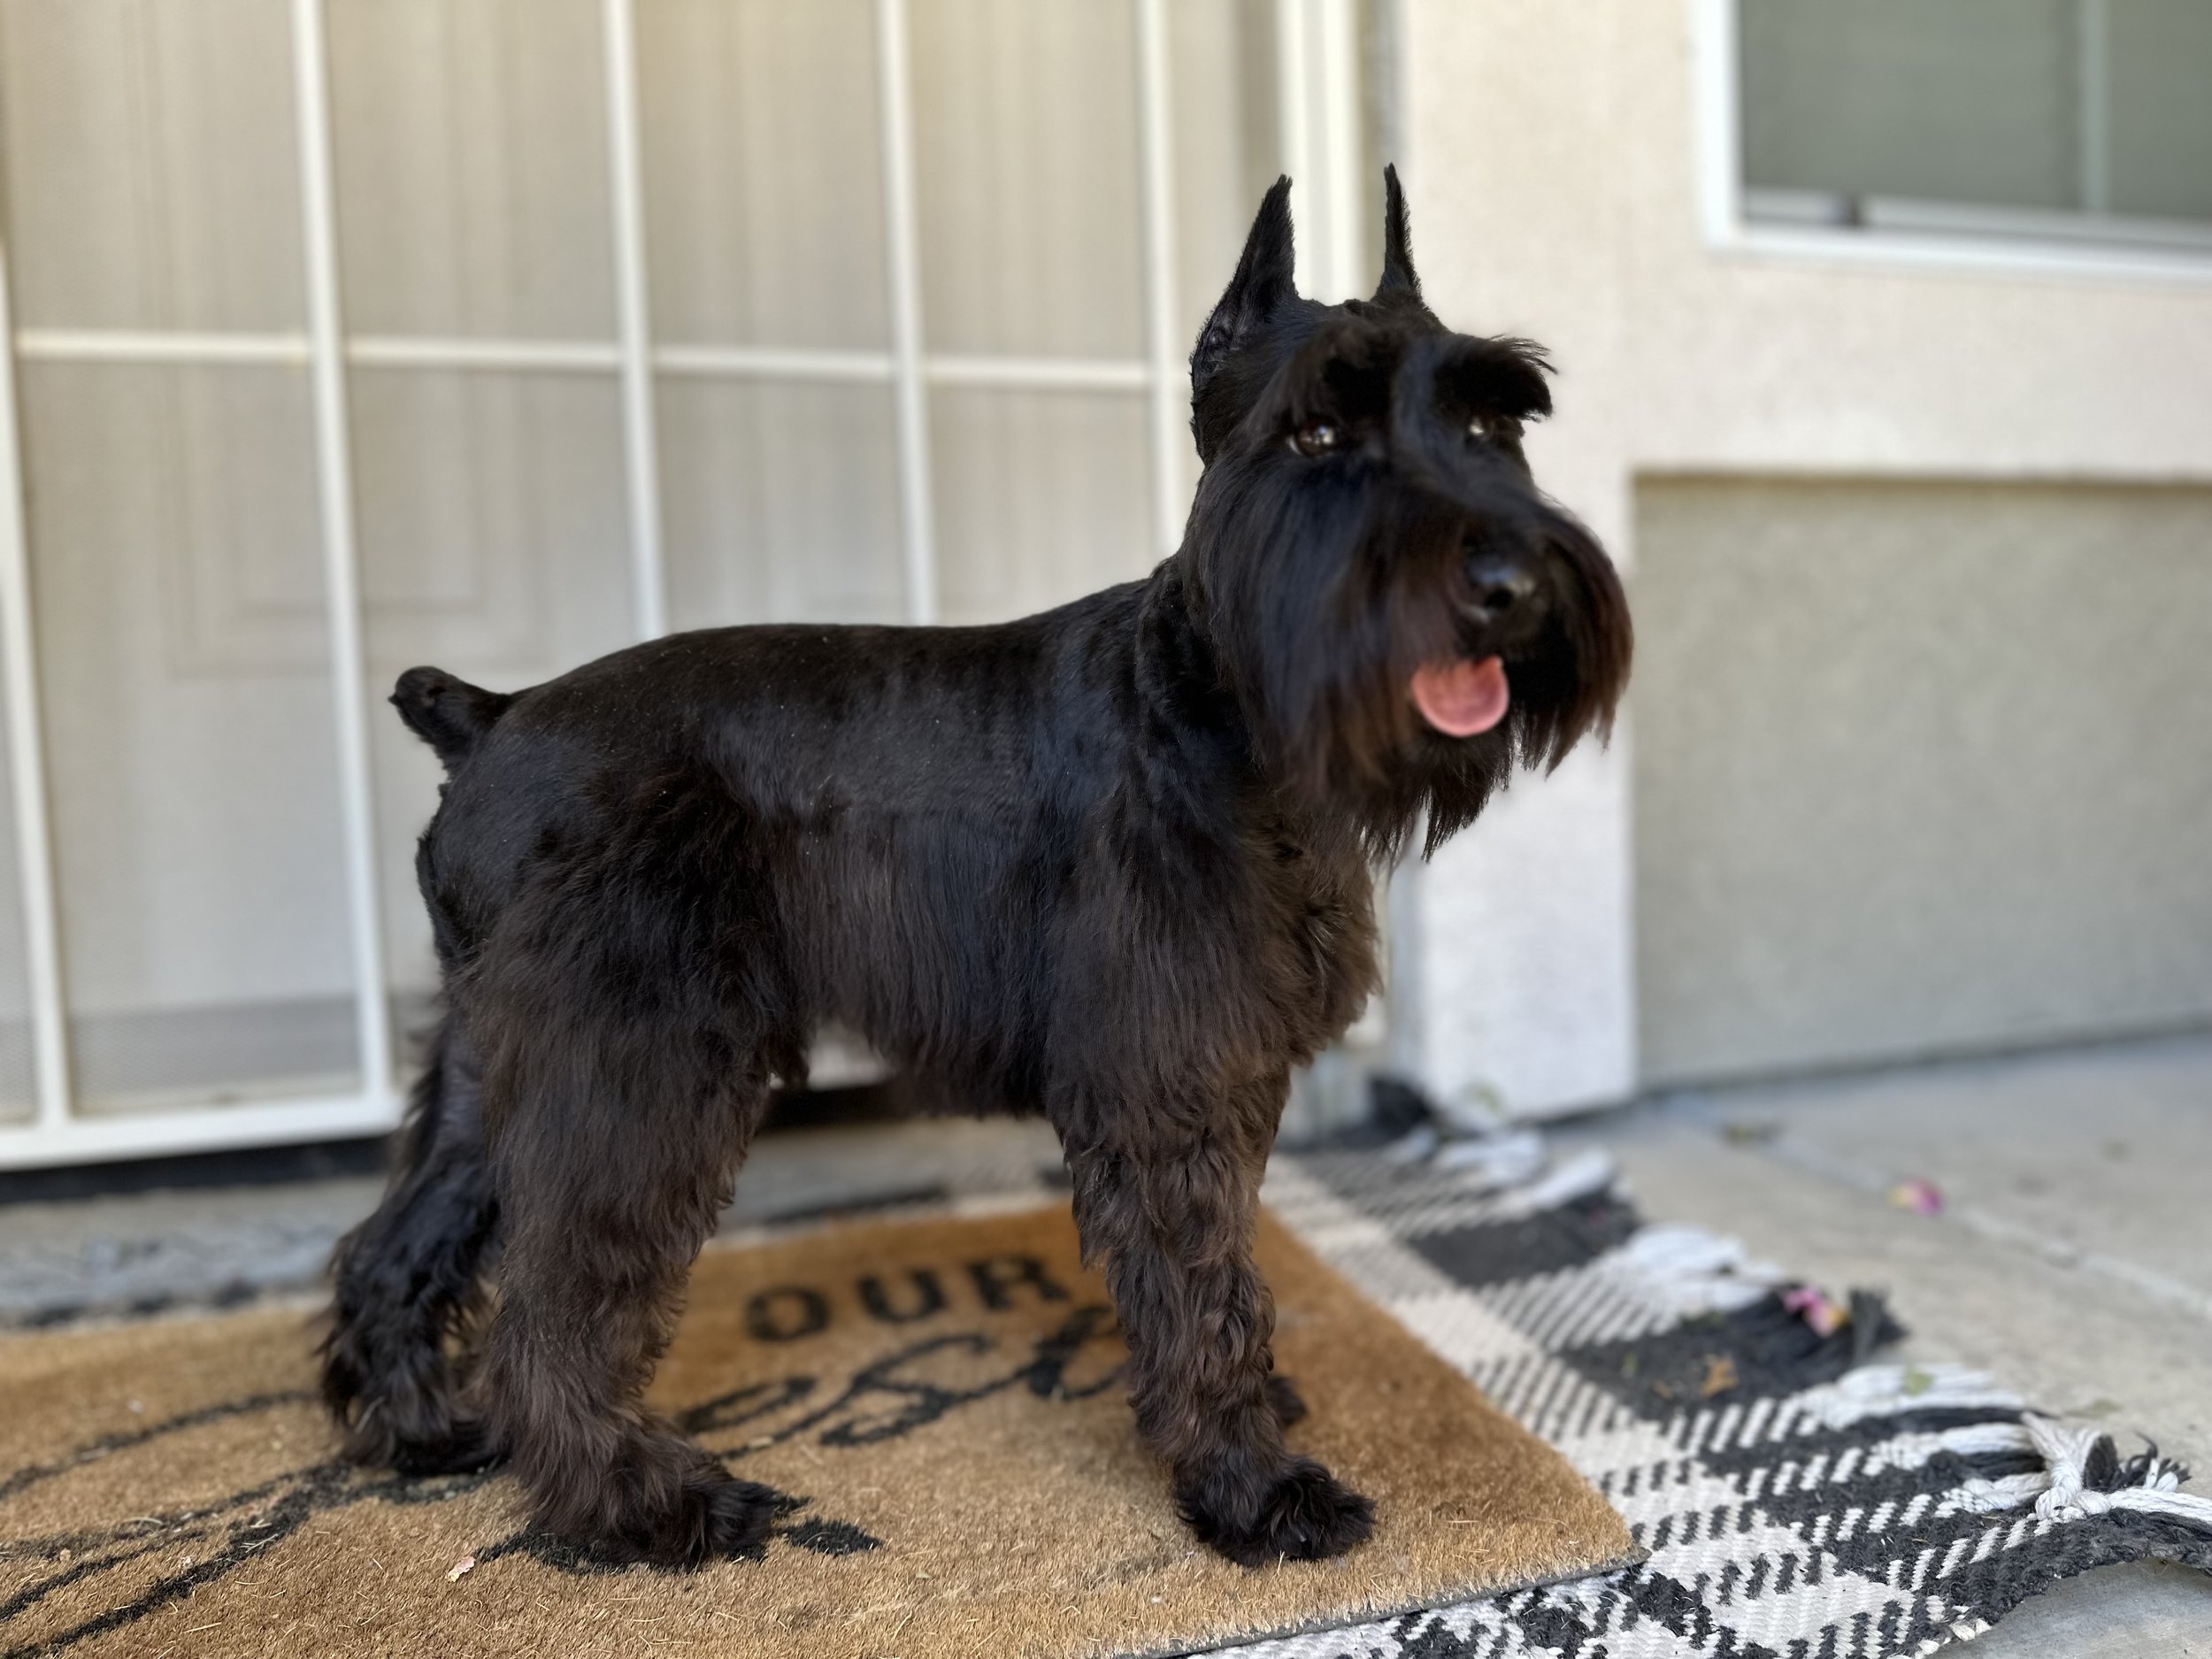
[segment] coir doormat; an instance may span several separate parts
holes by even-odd
[[[703,1256],[684,1325],[654,1386],[657,1403],[739,1474],[788,1494],[766,1555],[686,1575],[594,1568],[519,1528],[516,1489],[497,1476],[410,1480],[345,1468],[311,1395],[310,1336],[298,1312],[267,1310],[0,1340],[0,1655],[898,1655],[1159,1654],[1391,1614],[1618,1567],[1639,1555],[1621,1521],[1557,1454],[1488,1405],[1469,1382],[1271,1221],[1258,1252],[1279,1302],[1278,1362],[1312,1408],[1291,1439],[1378,1502],[1376,1536],[1347,1559],[1244,1571],[1195,1546],[1132,1426],[1120,1372],[1125,1356],[1101,1282],[1081,1266],[1066,1208],[849,1227]]]

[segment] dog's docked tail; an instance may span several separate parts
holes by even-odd
[[[514,702],[513,695],[488,691],[435,667],[418,666],[400,675],[390,700],[406,726],[432,747],[450,773]]]

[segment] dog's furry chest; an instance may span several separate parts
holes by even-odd
[[[1268,849],[1271,870],[1260,890],[1249,936],[1269,940],[1271,948],[1253,956],[1268,1002],[1282,1022],[1284,1049],[1301,1061],[1335,1039],[1357,1016],[1367,997],[1379,985],[1371,874],[1363,860],[1328,860],[1293,840],[1278,837]]]

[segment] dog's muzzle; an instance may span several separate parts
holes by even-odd
[[[1454,603],[1458,617],[1459,654],[1448,661],[1424,664],[1413,676],[1407,691],[1422,718],[1432,729],[1448,737],[1471,737],[1493,729],[1504,719],[1512,701],[1508,664],[1515,653],[1533,641],[1540,633],[1546,607],[1544,585],[1534,560],[1522,552],[1479,544],[1466,552]]]

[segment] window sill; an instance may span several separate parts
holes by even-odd
[[[1791,260],[2040,279],[2166,282],[2191,285],[2212,282],[2212,227],[2176,220],[2103,218],[1881,197],[1847,197],[1820,193],[1749,189],[1709,241],[1717,252]]]

